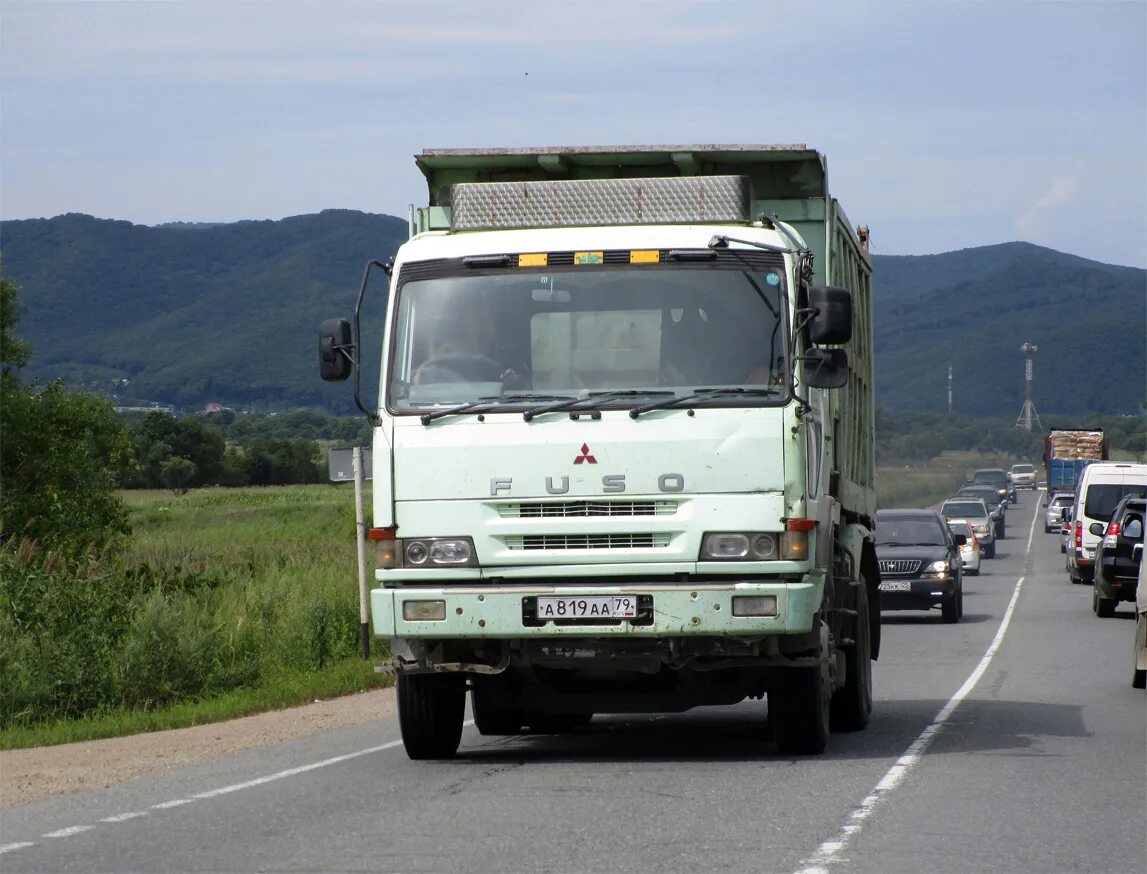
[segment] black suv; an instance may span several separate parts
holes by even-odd
[[[1093,610],[1098,617],[1112,617],[1119,601],[1135,601],[1139,570],[1140,553],[1143,548],[1145,519],[1147,515],[1147,498],[1135,495],[1127,495],[1116,506],[1108,523],[1091,523],[1090,533],[1103,536],[1097,547],[1094,562],[1095,572],[1092,602]]]
[[[1013,484],[1004,469],[978,469],[974,473],[969,484],[989,484],[996,488],[1000,501],[1009,501],[1013,503],[1017,503],[1017,495]]]
[[[957,623],[962,615],[962,561],[958,548],[967,541],[964,535],[952,534],[942,517],[936,511],[912,509],[879,510],[876,517],[876,549],[881,578],[880,586],[881,610],[929,610],[939,605],[945,622]]]

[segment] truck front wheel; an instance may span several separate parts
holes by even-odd
[[[821,621],[821,631],[814,655],[819,664],[811,667],[785,668],[778,670],[768,694],[769,720],[772,725],[775,740],[780,752],[786,755],[814,755],[822,753],[826,749],[830,727],[830,702],[832,690],[825,653],[827,630]]]
[[[452,758],[460,745],[465,709],[465,677],[461,674],[403,674],[399,675],[397,689],[400,729],[404,746],[409,758],[416,760]]]
[[[855,605],[856,617],[854,628],[855,645],[845,651],[845,684],[832,695],[830,715],[831,729],[835,731],[857,731],[865,728],[869,721],[872,708],[872,678],[870,620],[867,593],[867,583],[862,575],[858,588]]]

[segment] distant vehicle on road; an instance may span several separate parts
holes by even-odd
[[[1095,523],[1106,525],[1119,501],[1128,494],[1147,496],[1147,464],[1116,462],[1093,462],[1085,468],[1080,478],[1072,508],[1072,536],[1067,553],[1067,569],[1073,583],[1092,583],[1094,576],[1094,557],[1101,535],[1093,532],[1091,526]]]
[[[950,531],[942,518],[935,511],[914,509],[878,510],[876,517],[876,550],[880,573],[881,610],[930,610],[939,605],[945,623],[957,623],[962,615],[962,588],[963,566],[959,548],[965,541],[964,536]]]
[[[1045,438],[1044,463],[1047,474],[1047,486],[1049,495],[1075,491],[1079,477],[1089,463],[1109,459],[1109,443],[1101,429],[1052,429]]]
[[[975,470],[969,484],[989,484],[996,488],[1001,501],[1007,500],[1013,503],[1018,502],[1014,486],[1011,482],[1006,471],[1000,468]]]
[[[1062,513],[1063,509],[1070,507],[1075,498],[1073,492],[1055,494],[1045,501],[1045,533],[1061,530],[1063,519]]]
[[[958,498],[963,497],[977,498],[983,501],[988,507],[994,523],[994,534],[996,540],[1004,540],[1006,528],[1006,512],[1008,504],[1006,497],[1002,500],[999,498],[998,491],[991,485],[985,483],[961,487],[954,497]]]
[[[1091,533],[1101,533],[1102,537],[1097,546],[1094,565],[1095,571],[1092,608],[1098,617],[1112,617],[1118,601],[1135,601],[1138,578],[1138,568],[1143,549],[1145,519],[1147,515],[1147,499],[1129,494],[1117,504],[1106,527],[1101,523],[1091,523]]]
[[[1009,473],[1009,477],[1015,489],[1035,490],[1036,486],[1036,470],[1034,465],[1028,464],[1020,463],[1012,465]]]
[[[983,500],[970,498],[952,498],[945,502],[939,511],[944,520],[965,519],[971,523],[977,538],[983,547],[983,558],[995,558],[994,521],[987,506]]]
[[[979,575],[981,562],[981,549],[970,522],[960,519],[953,519],[948,522],[949,529],[953,535],[963,535],[966,539],[964,544],[959,547],[964,573],[968,575]]]

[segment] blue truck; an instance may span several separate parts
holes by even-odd
[[[1058,493],[1073,492],[1083,469],[1093,461],[1107,460],[1109,456],[1109,443],[1101,429],[1052,429],[1046,437],[1044,460],[1047,476],[1047,489],[1049,497]]]

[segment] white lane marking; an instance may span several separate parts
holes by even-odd
[[[275,773],[244,782],[222,787],[193,795],[191,800],[199,800],[213,798],[250,788],[263,785],[293,776],[389,749],[401,745],[402,741],[396,740],[385,744]]]
[[[73,835],[92,830],[96,827],[92,825],[78,825],[47,833],[41,836],[44,838],[65,838]]]
[[[870,793],[851,813],[837,836],[822,843],[815,853],[800,864],[796,874],[827,874],[829,866],[841,861],[840,854],[861,830],[878,805],[900,784],[920,761],[933,739],[958,706],[972,690],[981,678],[1001,645],[1012,618],[1025,577],[1020,575],[997,632],[978,665],[925,729],[886,773]],[[1033,517],[1025,557],[1025,564],[1030,553],[1038,511]]]
[[[0,845],[0,854],[4,854],[12,851],[35,846],[34,842],[16,842],[14,843]]]
[[[136,811],[115,815],[100,819],[99,822],[104,823],[115,823],[127,821],[132,819],[144,817],[148,815],[148,811]]]
[[[150,810],[165,810],[189,804],[195,801],[213,798],[269,783],[400,746],[403,741],[395,740],[388,743],[271,774],[238,784],[234,784],[194,795],[189,798],[171,800],[153,805]],[[41,835],[45,838],[64,838],[94,829],[95,825],[78,825]],[[145,811],[138,811],[102,818],[99,823],[116,823],[149,815]],[[0,855],[12,851],[36,846],[34,842],[17,842],[0,846]],[[474,724],[473,719],[463,721],[463,728]]]

